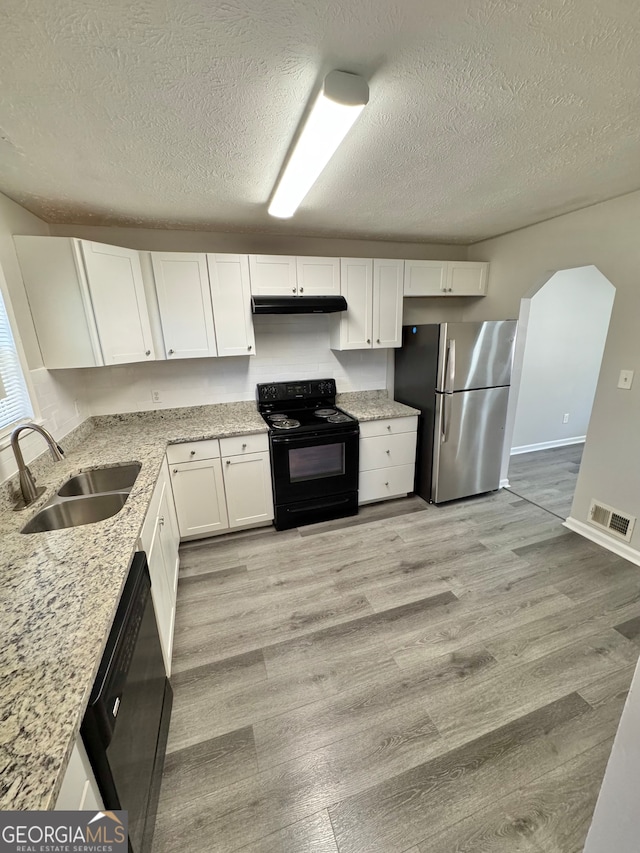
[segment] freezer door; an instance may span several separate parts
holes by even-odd
[[[448,392],[510,385],[513,352],[517,323],[514,319],[504,321],[447,323],[441,325],[437,390]]]
[[[436,394],[436,428],[434,438],[434,456],[431,498],[436,504],[493,490],[499,489],[501,462],[509,387],[501,387],[447,394]]]

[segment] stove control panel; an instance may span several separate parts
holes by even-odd
[[[336,397],[336,384],[334,379],[324,379],[320,380],[311,380],[292,382],[257,384],[257,396],[258,402],[283,402],[297,400],[311,400],[317,398],[323,398]]]

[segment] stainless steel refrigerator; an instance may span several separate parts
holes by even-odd
[[[416,472],[416,492],[426,500],[439,503],[498,489],[516,328],[516,320],[485,322],[468,322],[404,326],[402,347],[395,351],[395,399],[420,410]]]

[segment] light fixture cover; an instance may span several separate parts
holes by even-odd
[[[277,185],[268,209],[270,215],[280,218],[291,217],[349,131],[369,99],[369,88],[366,80],[358,75],[334,69],[324,78],[323,85],[311,109],[290,157]]]

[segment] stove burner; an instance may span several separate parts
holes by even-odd
[[[273,424],[273,429],[281,429],[285,430],[294,429],[300,427],[300,421],[293,419],[286,418],[276,420]]]
[[[328,422],[333,423],[344,423],[349,422],[352,420],[349,416],[345,414],[340,412],[335,412],[337,413],[327,418]]]
[[[315,416],[321,418],[328,418],[333,415],[337,414],[337,410],[334,408],[321,408],[314,411]]]
[[[277,422],[281,421],[288,420],[288,416],[283,413],[276,413],[268,416],[268,420],[271,422]]]

